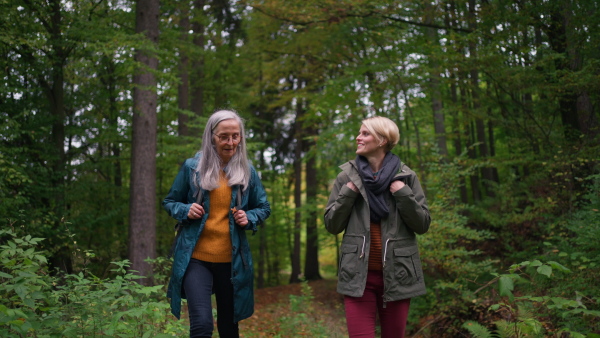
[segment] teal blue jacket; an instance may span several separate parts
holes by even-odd
[[[171,300],[171,313],[180,319],[181,305],[181,299],[185,297],[182,287],[182,281],[197,241],[201,234],[210,212],[210,205],[209,192],[202,189],[203,197],[203,204],[206,214],[199,220],[189,220],[187,216],[192,203],[196,201],[195,197],[200,181],[192,185],[192,178],[197,177],[194,172],[200,158],[200,154],[195,157],[187,159],[181,168],[167,196],[162,204],[169,215],[184,225],[176,242],[173,254],[173,265],[167,295]],[[251,165],[251,176],[248,188],[242,192],[241,209],[246,212],[249,223],[244,227],[237,225],[234,220],[232,214],[229,215],[229,223],[232,246],[232,281],[234,289],[234,321],[238,322],[251,316],[254,310],[253,279],[253,262],[245,230],[257,231],[257,227],[270,215],[270,205],[267,199],[265,190],[255,169]],[[231,209],[237,202],[237,194],[239,190],[235,185],[232,190]]]

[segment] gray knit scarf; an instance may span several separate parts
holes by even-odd
[[[356,158],[356,162],[360,176],[367,194],[370,210],[370,221],[374,223],[380,223],[382,219],[388,218],[389,210],[386,203],[386,193],[389,193],[389,188],[392,181],[400,166],[400,159],[395,155],[388,151],[383,160],[383,163],[376,177],[370,168],[368,160],[364,157],[359,155]]]

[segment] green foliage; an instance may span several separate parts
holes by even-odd
[[[577,206],[569,213],[560,208],[570,204],[563,201],[548,203],[548,195],[541,194],[538,198],[533,192],[549,177],[545,168],[509,187],[499,186],[504,193],[477,206],[458,209],[453,213],[463,218],[462,223],[451,222],[460,218],[450,218],[453,204],[446,202],[441,213],[434,214],[436,205],[456,196],[457,184],[443,182],[459,182],[462,175],[469,175],[469,170],[461,171],[458,162],[455,167],[444,165],[444,174],[432,174],[428,187],[433,220],[437,218],[445,224],[432,223],[432,230],[442,231],[443,238],[436,238],[436,232],[419,237],[427,269],[430,266],[429,249],[434,258],[453,268],[449,274],[436,276],[429,284],[436,297],[428,295],[414,299],[412,309],[420,313],[408,321],[416,321],[431,309],[435,309],[436,318],[455,319],[475,336],[513,337],[518,335],[543,336],[560,332],[569,332],[573,336],[583,333],[590,333],[599,328],[599,299],[600,289],[597,284],[599,248],[590,238],[597,238],[600,221],[597,211],[600,207],[597,174],[580,180],[585,184],[574,200]],[[446,262],[447,248],[457,249],[460,243],[466,248],[477,248],[464,258],[465,263],[462,267],[459,260]],[[491,273],[492,264],[527,256],[533,258],[510,266],[505,274]],[[481,240],[471,240],[461,231],[462,226],[472,231],[476,227],[483,236]],[[498,286],[488,297],[475,297],[478,293],[491,285]],[[488,261],[488,265],[482,265],[489,273],[468,267],[476,267],[480,256],[479,264]],[[477,318],[480,326],[465,324],[471,318]],[[427,245],[431,236],[439,248]],[[458,240],[453,240],[454,233],[462,233]],[[485,257],[498,257],[496,261],[486,260]],[[473,291],[479,283],[485,286]],[[557,194],[566,193],[560,189]],[[444,270],[436,268],[436,273]]]
[[[600,310],[591,310],[584,304],[582,295],[578,292],[574,299],[562,297],[544,295],[545,290],[537,288],[523,288],[540,295],[523,295],[515,296],[515,285],[536,284],[536,275],[549,280],[561,274],[572,274],[571,270],[559,263],[554,261],[542,262],[538,260],[532,260],[513,265],[509,268],[507,274],[492,274],[497,277],[481,288],[477,292],[496,283],[498,287],[498,295],[505,300],[489,306],[488,311],[499,315],[504,318],[493,322],[497,329],[494,333],[481,324],[471,321],[467,321],[461,326],[469,331],[476,337],[545,337],[548,333],[545,328],[549,327],[556,332],[568,332],[573,336],[584,336],[575,330],[591,331],[591,327],[577,327],[577,323],[581,320],[587,320],[590,324],[600,320]],[[548,326],[548,317],[558,316],[565,321],[558,323],[554,322]],[[597,308],[597,301],[590,304]]]
[[[301,283],[301,295],[298,296],[294,295],[289,296],[291,311],[293,315],[280,318],[280,333],[276,337],[288,337],[302,335],[312,337],[330,337],[331,335],[324,326],[313,306],[314,297],[312,293],[312,289],[306,280]]]
[[[256,271],[262,262],[265,270],[264,281],[264,287],[280,285],[287,276],[281,273],[282,270],[288,270],[290,260],[289,255],[280,253],[291,249],[290,238],[293,234],[292,225],[293,227],[294,213],[293,203],[290,197],[291,192],[288,175],[280,175],[271,171],[263,171],[263,184],[267,192],[269,200],[271,204],[271,214],[264,225],[260,227],[259,232],[253,236],[248,236],[249,243],[254,257]],[[260,251],[262,247],[274,251],[265,255]]]
[[[482,244],[493,238],[493,234],[489,231],[468,226],[469,219],[464,212],[466,206],[455,201],[456,192],[459,187],[460,177],[465,174],[458,160],[447,164],[437,163],[430,164],[430,178],[427,183],[427,192],[432,221],[430,230],[427,234],[418,237],[420,246],[420,251],[426,275],[432,279],[430,286],[435,290],[437,296],[436,303],[444,309],[456,303],[468,289],[470,282],[486,271],[491,272],[493,261],[485,256],[480,248]]]
[[[27,196],[25,187],[33,182],[32,181],[27,174],[23,164],[20,165],[5,158],[4,154],[0,152],[0,200],[3,200],[0,204],[0,215],[14,215],[16,211],[20,210],[26,207],[29,200]],[[0,122],[0,128],[4,129],[10,127],[4,122]]]
[[[464,328],[468,330],[474,337],[481,338],[494,338],[498,337],[498,335],[493,333],[487,328],[484,326],[476,322],[472,321],[467,321],[461,326]]]
[[[67,337],[96,336],[125,337],[162,337],[187,334],[188,329],[184,325],[169,314],[169,304],[163,300],[164,289],[162,285],[144,287],[136,282],[139,277],[127,271],[129,264],[127,260],[114,262],[112,271],[117,275],[112,279],[102,279],[87,273],[68,274],[61,277],[49,273],[46,267],[45,253],[37,250],[42,239],[29,236],[19,237],[11,230],[0,230],[0,237],[3,243],[0,247],[0,259],[3,267],[0,273],[0,335],[4,336]]]
[[[537,249],[529,250],[528,254],[536,254],[534,259],[511,265],[507,274],[495,274],[499,289],[499,295],[507,298],[510,304],[526,304],[529,308],[533,308],[538,314],[528,321],[536,320],[546,325],[549,317],[553,322],[551,326],[557,332],[568,332],[572,336],[580,336],[584,333],[588,334],[599,328],[600,316],[600,288],[597,283],[597,277],[600,272],[600,248],[590,240],[600,233],[600,217],[597,210],[600,206],[599,184],[598,175],[591,175],[581,180],[583,189],[578,199],[577,207],[573,212],[547,218],[551,220],[547,226],[548,235],[545,236],[541,253],[537,254]],[[489,308],[499,312],[503,307],[497,305]]]

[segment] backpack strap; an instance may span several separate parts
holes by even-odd
[[[236,203],[236,207],[239,209],[241,207],[242,203],[242,192],[241,185],[239,185],[237,186]]]

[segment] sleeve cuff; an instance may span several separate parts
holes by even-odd
[[[355,198],[361,193],[355,191],[346,185],[345,185],[341,187],[340,193],[349,197]]]
[[[398,197],[402,197],[411,195],[413,193],[411,188],[407,185],[405,183],[405,186],[395,192],[394,193],[393,195]]]
[[[182,212],[184,212],[180,215],[181,219],[180,217],[181,222],[188,222],[190,221],[187,216],[189,213],[190,207],[191,209],[191,204],[187,204],[182,208]]]

